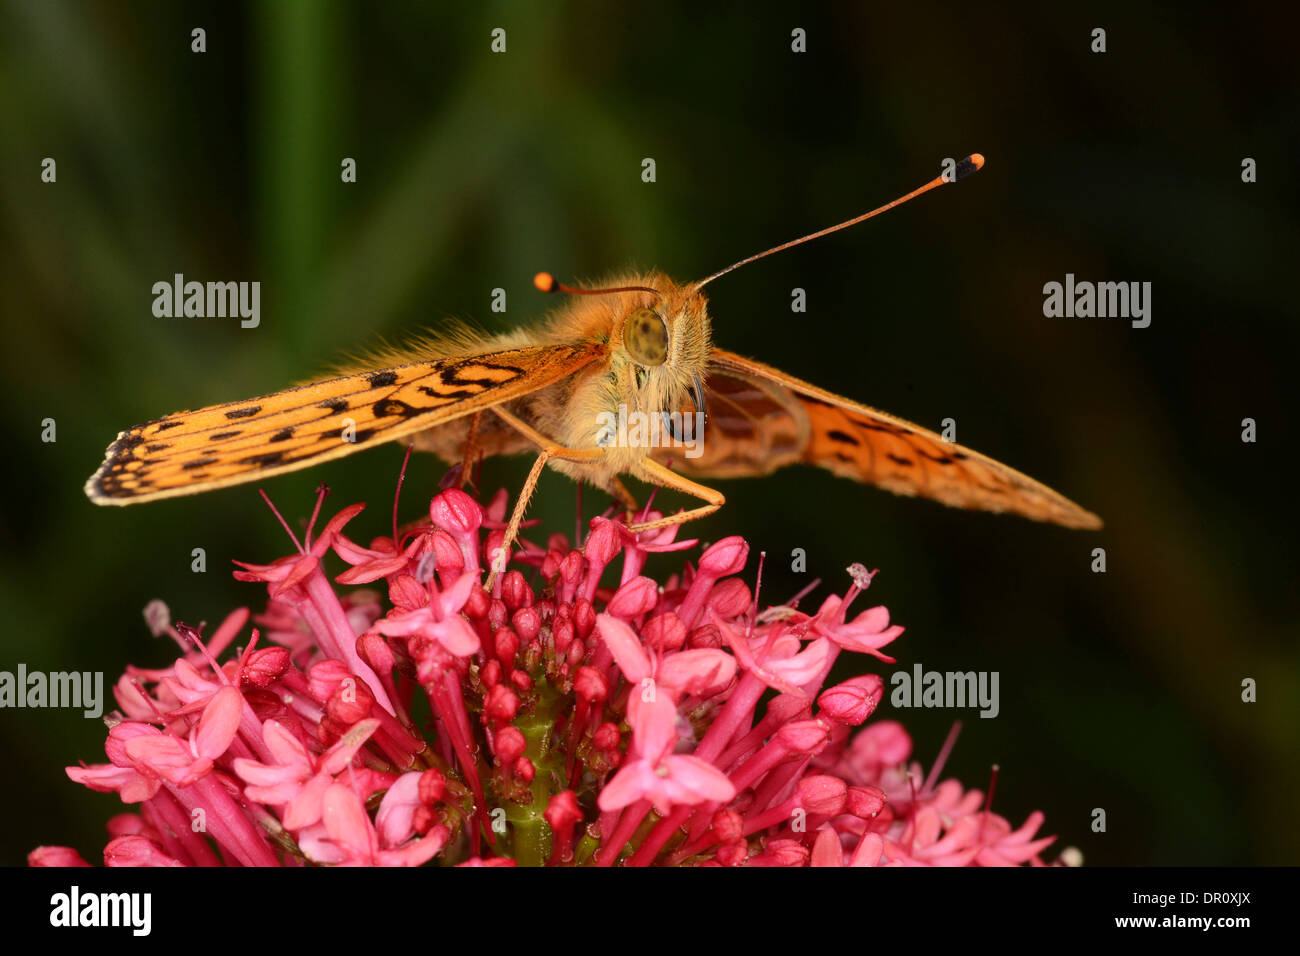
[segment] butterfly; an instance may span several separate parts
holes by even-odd
[[[489,336],[463,328],[416,342],[406,349],[377,354],[337,375],[257,398],[176,413],[121,432],[84,490],[95,504],[123,505],[212,490],[289,472],[401,438],[452,463],[468,464],[474,457],[534,452],[538,454],[506,529],[507,552],[544,466],[605,490],[634,512],[637,501],[619,479],[629,476],[694,497],[700,506],[629,526],[637,532],[689,521],[719,510],[725,496],[696,479],[765,475],[788,465],[809,464],[904,495],[918,495],[960,508],[1011,513],[1072,528],[1099,529],[1101,519],[1030,477],[915,424],[819,388],[765,364],[714,346],[704,286],[742,265],[863,221],[945,183],[958,181],[984,166],[983,156],[973,154],[916,190],[860,216],[742,260],[702,280],[682,285],[659,273],[625,276],[602,288],[573,288],[539,272],[537,288],[571,294],[567,304],[536,327]]]

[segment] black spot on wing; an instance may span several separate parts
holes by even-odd
[[[192,470],[208,466],[217,462],[219,459],[215,457],[207,457],[188,462],[182,465],[182,470]]]
[[[886,453],[886,457],[897,464],[907,467],[915,466],[915,463],[911,459],[900,456],[893,453]]]
[[[294,428],[291,426],[282,429],[269,438],[269,442],[279,442],[287,440],[294,436]]]
[[[175,420],[177,421],[164,422],[158,426],[157,431],[160,432],[184,425],[184,420]]]
[[[321,402],[317,406],[336,414],[348,408],[348,403],[345,399],[337,398],[332,398]]]
[[[371,388],[378,388],[391,386],[395,384],[397,380],[397,376],[395,372],[390,370],[375,372],[371,373],[366,377]]]
[[[247,456],[239,460],[241,464],[260,465],[266,465],[278,463],[282,460],[284,452],[280,451],[274,451]]]
[[[247,418],[257,415],[261,410],[262,406],[257,405],[244,408],[228,411],[224,414],[228,419],[235,420]]]
[[[833,429],[827,432],[827,437],[834,441],[849,444],[855,446],[859,446],[860,442],[853,436],[845,432],[835,429]]]
[[[238,436],[242,433],[240,430],[232,430],[234,431],[221,432],[209,435],[209,441],[218,441]]]

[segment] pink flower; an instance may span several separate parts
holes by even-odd
[[[620,809],[640,800],[648,800],[661,815],[678,805],[693,805],[708,801],[726,802],[735,795],[735,790],[724,774],[710,764],[693,756],[675,755],[670,752],[677,738],[675,727],[677,719],[676,707],[668,695],[661,695],[639,705],[635,712],[633,731],[633,748],[638,757],[624,764],[613,779],[602,790],[599,800],[600,809],[607,812]]]

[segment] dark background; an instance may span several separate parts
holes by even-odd
[[[1103,532],[1078,532],[902,499],[809,469],[721,484],[729,505],[697,530],[706,541],[739,532],[770,557],[763,596],[776,604],[817,576],[842,592],[851,560],[883,569],[870,591],[908,631],[892,648],[902,668],[1000,671],[1001,716],[881,709],[906,723],[927,767],[956,715],[966,724],[947,770],[980,789],[1000,764],[995,808],[1018,824],[1033,809],[1091,864],[1298,863],[1295,476],[1285,453],[1297,330],[1294,290],[1297,128],[1294,26],[1268,8],[1207,11],[1134,5],[1048,8],[618,4],[232,4],[7,2],[0,6],[0,242],[5,473],[0,549],[0,669],[103,670],[110,685],[127,661],[158,666],[175,656],[146,632],[140,609],[161,596],[179,619],[211,621],[266,592],[228,577],[229,559],[271,560],[288,545],[251,486],[129,509],[94,508],[80,490],[118,430],[171,411],[262,394],[315,374],[343,351],[464,316],[497,331],[532,319],[553,304],[530,286],[539,268],[569,279],[652,265],[684,280],[884,202],[936,175],[942,159],[981,150],[989,164],[979,175],[860,227],[746,268],[710,287],[716,342],[932,428],[955,417],[959,440],[1049,483],[1107,520]],[[123,807],[66,780],[64,764],[103,761],[103,726],[70,711],[0,711],[0,862],[17,865],[37,843],[71,844],[98,862],[105,820]],[[265,485],[292,521],[310,511],[316,482],[333,487],[330,507],[371,502],[351,529],[362,539],[384,532],[401,451],[390,446]],[[234,319],[155,319],[150,286],[179,272],[192,279],[261,281],[262,326],[244,331]],[[1153,282],[1151,328],[1113,319],[1044,319],[1041,286],[1072,271],[1081,279]],[[533,510],[555,531],[573,527],[573,485],[548,475]],[[413,518],[443,470],[434,459],[415,459],[404,514]],[[484,485],[518,488],[525,461],[491,462]],[[807,289],[808,314],[789,313],[793,286]],[[507,29],[508,53],[489,53],[491,28]],[[1089,53],[1091,28],[1107,29],[1108,53]],[[338,181],[343,156],[358,160],[358,183]],[[57,159],[58,184],[39,182],[43,157]],[[789,571],[794,547],[808,550],[808,574]],[[1259,703],[1240,702],[1245,677],[1259,681]],[[207,549],[208,573],[190,572],[193,547]],[[194,26],[207,29],[207,53],[189,52]],[[1108,573],[1090,572],[1092,548],[1106,548]],[[490,312],[490,291],[507,289],[507,314]],[[1241,419],[1258,420],[1258,443],[1241,442]],[[808,53],[790,52],[792,28],[807,30]],[[1241,183],[1245,156],[1257,159],[1259,183]],[[1107,810],[1107,833],[1090,832],[1092,808]],[[57,444],[39,441],[45,417],[57,419]],[[640,181],[645,156],[657,159],[657,183]]]

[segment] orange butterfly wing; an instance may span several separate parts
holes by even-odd
[[[700,477],[736,477],[766,474],[790,464],[806,463],[904,495],[918,495],[960,508],[1012,513],[1073,528],[1100,528],[1102,520],[1046,486],[1009,467],[911,423],[838,396],[765,365],[716,348],[711,353],[707,385],[708,418],[700,458],[684,458],[680,451],[657,453],[658,458],[672,457],[674,470]]]
[[[108,450],[103,464],[84,490],[95,503],[121,505],[199,492],[293,471],[393,440],[519,397],[556,382],[606,354],[606,346],[596,343],[515,348],[471,356],[428,360],[343,376],[292,388],[264,397],[177,413],[122,432]],[[345,440],[345,427],[353,429],[352,440]]]

